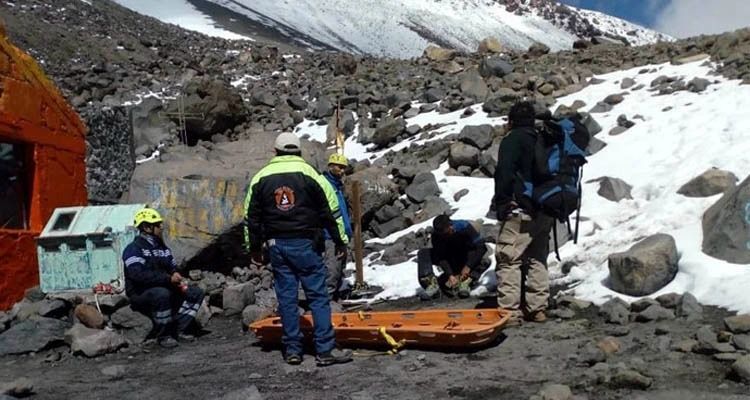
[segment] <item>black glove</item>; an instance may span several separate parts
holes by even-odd
[[[347,245],[343,243],[338,243],[336,244],[335,245],[335,255],[337,259],[341,260],[345,260],[347,255]]]

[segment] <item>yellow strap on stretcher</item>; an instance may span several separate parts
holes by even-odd
[[[406,344],[406,340],[403,339],[398,341],[389,334],[385,326],[380,326],[378,329],[378,333],[383,337],[391,349],[386,352],[382,352],[372,353],[367,354],[355,352],[355,355],[394,355],[398,353]],[[359,311],[358,314],[359,319],[363,321],[366,319],[366,315],[363,311]]]

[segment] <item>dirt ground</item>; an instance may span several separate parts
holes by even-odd
[[[547,383],[568,384],[578,399],[750,399],[750,388],[727,378],[731,364],[716,361],[710,356],[672,351],[668,345],[691,337],[702,324],[719,327],[725,311],[706,307],[703,321],[676,320],[654,323],[632,323],[621,329],[605,323],[593,307],[570,320],[551,320],[543,324],[530,324],[506,329],[498,343],[480,351],[465,353],[447,353],[409,349],[397,355],[359,356],[352,363],[324,368],[316,368],[313,355],[307,355],[301,366],[289,366],[282,362],[280,351],[261,349],[252,334],[243,332],[238,319],[220,318],[212,320],[208,328],[212,331],[195,342],[170,351],[151,345],[127,348],[118,353],[93,359],[71,356],[66,347],[33,355],[0,358],[0,383],[25,376],[34,383],[36,394],[32,399],[173,399],[254,398],[246,396],[232,397],[232,392],[257,389],[264,399],[525,399],[535,394]],[[622,349],[607,360],[608,365],[630,368],[654,380],[647,390],[613,387],[594,378],[596,369],[583,362],[583,346],[614,334],[621,335],[630,332],[619,338]],[[492,300],[448,300],[426,303],[410,299],[378,305],[375,309],[468,308],[491,306]],[[124,366],[124,373],[113,379],[101,371],[113,366]]]

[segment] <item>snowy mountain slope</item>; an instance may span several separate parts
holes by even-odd
[[[546,43],[552,50],[569,49],[577,38],[599,35],[621,38],[636,46],[670,38],[612,17],[591,11],[580,10],[545,0],[534,7],[516,7],[494,0],[323,0],[200,0],[200,2],[219,5],[242,16],[250,23],[262,26],[268,31],[275,31],[280,38],[314,49],[325,47],[358,54],[403,58],[419,56],[427,45],[432,43],[465,51],[475,51],[480,40],[490,36],[497,37],[506,47],[523,51],[535,42]],[[140,0],[115,0],[141,13],[212,35],[235,38],[241,37],[228,31],[233,28],[214,21],[191,5],[199,0],[163,0],[159,2]]]
[[[591,107],[609,94],[622,92],[619,83],[626,76],[647,87],[658,76],[704,77],[716,82],[701,94],[682,91],[672,95],[658,96],[646,89],[626,90],[625,101],[608,113],[593,115],[604,129],[597,137],[609,145],[590,158],[584,172],[584,180],[607,176],[620,178],[632,185],[633,199],[614,203],[597,195],[598,183],[585,183],[579,244],[568,243],[561,247],[562,262],[572,262],[576,265],[568,275],[561,273],[561,264],[550,256],[550,271],[555,282],[571,284],[576,295],[600,303],[616,295],[630,301],[634,298],[613,292],[603,284],[608,274],[607,255],[625,250],[643,237],[657,233],[668,233],[675,237],[680,255],[679,272],[671,283],[651,297],[670,292],[692,292],[701,303],[721,306],[742,312],[750,312],[750,298],[744,294],[750,282],[749,265],[733,265],[708,256],[701,252],[701,219],[703,212],[720,197],[688,198],[675,193],[680,186],[712,166],[733,172],[743,181],[750,173],[750,121],[741,117],[750,104],[750,86],[716,77],[702,61],[680,66],[666,64],[643,67],[598,76],[604,83],[589,86],[578,93],[558,99],[558,104],[570,104],[575,100],[582,100]],[[447,163],[434,171],[444,198],[456,211],[455,218],[478,219],[486,214],[493,191],[493,179],[446,176]],[[418,289],[415,258],[398,265],[378,265],[375,255],[366,260],[365,278],[368,282],[386,287],[381,297],[391,298],[415,295]],[[463,110],[448,114],[428,113],[409,119],[408,123],[423,124],[452,121],[457,124],[443,127],[432,140],[439,140],[447,135],[457,133],[466,125],[503,123],[503,118],[488,118],[479,105],[474,105],[475,115],[460,119]],[[383,156],[384,151],[371,152],[355,142],[356,135],[348,139],[345,154],[352,158],[360,159]],[[607,136],[620,114],[625,114],[637,124],[619,136]],[[373,242],[390,243],[404,235],[429,226],[430,220]],[[491,267],[481,279],[484,286],[475,290],[475,294],[494,289],[494,271]],[[326,126],[298,125],[298,133],[316,138]],[[465,187],[470,193],[456,202],[452,195]],[[399,143],[391,149],[403,148],[409,143]],[[413,257],[417,249],[410,249]],[[649,73],[638,73],[649,68]]]

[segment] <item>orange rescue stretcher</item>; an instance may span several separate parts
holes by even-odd
[[[405,346],[424,348],[459,350],[481,348],[494,342],[509,319],[511,313],[498,309],[458,309],[456,310],[431,310],[336,313],[332,314],[332,322],[335,330],[337,343],[347,347],[379,347],[388,346],[393,354]],[[281,344],[282,330],[280,317],[276,316],[254,322],[248,326],[263,345]],[[313,327],[311,315],[300,316],[301,329],[307,340],[311,340]]]

